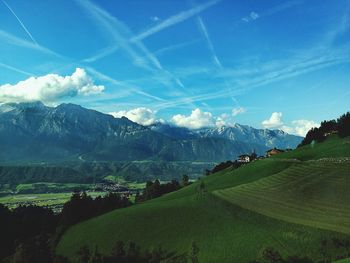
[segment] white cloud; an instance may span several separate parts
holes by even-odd
[[[270,118],[268,119],[263,121],[262,124],[265,128],[271,129],[274,128],[281,128],[279,127],[283,126],[282,113],[280,112],[273,112]]]
[[[318,127],[321,126],[317,123],[311,120],[306,120],[300,119],[302,120],[296,120],[292,121],[293,126],[291,134],[292,133],[301,136],[305,136],[310,129],[314,127]]]
[[[139,124],[144,125],[150,125],[158,121],[156,117],[156,112],[150,109],[142,107],[138,108],[136,108],[129,111],[121,110],[123,111],[113,112],[108,113],[116,118],[126,117],[130,120]]]
[[[198,108],[194,110],[193,110],[191,114],[192,115],[187,116],[179,114],[176,115],[172,117],[172,121],[173,121],[175,125],[182,127],[186,127],[190,129],[197,129],[205,127],[211,127],[215,125],[215,121],[212,114],[209,112],[203,112]]]
[[[161,20],[158,16],[153,16],[149,18],[154,22],[157,22]]]
[[[50,74],[38,77],[32,77],[13,85],[10,84],[0,85],[0,102],[16,102],[41,101],[50,103],[65,97],[72,97],[82,95],[98,94],[103,92],[104,86],[94,84],[92,79],[86,74],[85,69],[77,68],[71,76],[62,76],[55,74]]]
[[[253,12],[252,13],[251,11],[250,16],[252,20],[255,20],[260,17],[259,16],[257,13]]]
[[[259,18],[259,15],[255,12],[252,11],[248,16],[242,18],[242,21],[247,22],[247,23],[251,21],[255,20]]]
[[[246,109],[242,107],[237,107],[239,108],[234,108],[232,111],[232,116],[236,116],[238,115],[246,112]]]
[[[218,127],[226,126],[227,124],[227,123],[225,119],[226,118],[218,117],[215,122],[215,125]]]
[[[265,128],[272,129],[280,129],[290,134],[292,134],[300,136],[305,136],[310,129],[314,127],[319,127],[320,125],[314,121],[310,120],[301,119],[299,120],[294,120],[292,121],[290,126],[284,125],[281,112],[273,112],[271,116],[268,120],[264,120],[262,123]]]

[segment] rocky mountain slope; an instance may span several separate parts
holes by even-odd
[[[174,127],[167,124],[157,124],[147,127],[137,124],[125,118],[117,118],[73,104],[62,104],[56,107],[48,107],[40,102],[33,103],[5,104],[0,105],[0,162],[51,162],[74,161],[84,162],[91,161],[125,161],[146,160],[161,161],[221,161],[229,159],[235,159],[239,154],[255,151],[259,154],[263,154],[265,150],[272,147],[287,148],[294,148],[303,138],[287,134],[281,131],[261,130],[238,124],[232,127],[210,128],[191,131],[185,128]]]

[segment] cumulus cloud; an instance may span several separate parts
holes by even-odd
[[[232,111],[232,116],[236,116],[245,112],[246,112],[246,109],[242,107],[237,107],[239,108],[234,108]]]
[[[156,122],[156,121],[160,121],[162,120],[157,120],[156,116],[156,112],[148,108],[140,107],[141,108],[136,108],[129,111],[121,110],[123,111],[113,112],[108,113],[116,118],[126,117],[130,120],[139,124],[147,126],[152,124]]]
[[[216,126],[218,127],[227,126],[227,123],[226,118],[222,117],[217,117],[215,123]]]
[[[175,125],[182,127],[186,127],[190,129],[197,129],[205,127],[211,127],[215,125],[215,120],[213,116],[210,112],[203,112],[198,108],[194,110],[193,110],[189,116],[178,114],[172,117],[172,120]]]
[[[291,134],[292,133],[304,137],[311,128],[315,127],[319,127],[321,125],[311,120],[306,120],[300,119],[302,120],[296,120],[292,121],[293,126]]]
[[[55,74],[50,74],[38,77],[32,77],[13,85],[10,84],[0,85],[0,102],[20,102],[41,101],[49,103],[65,97],[72,97],[80,95],[85,95],[98,94],[103,92],[105,86],[99,85],[95,85],[90,76],[88,76],[84,69],[76,68],[75,72],[69,76],[62,76]]]
[[[282,113],[280,112],[273,112],[270,118],[266,120],[263,121],[262,124],[265,128],[270,129],[277,128],[281,128],[283,125],[284,124],[282,118]]]
[[[280,112],[273,112],[270,118],[266,120],[265,119],[262,123],[265,128],[272,129],[280,129],[290,134],[292,134],[304,137],[311,128],[320,126],[320,124],[315,122],[316,121],[302,119],[298,120],[293,120],[289,126],[284,124],[282,117],[282,113]]]

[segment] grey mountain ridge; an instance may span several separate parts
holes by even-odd
[[[287,148],[295,148],[301,141],[303,137],[288,134],[281,130],[257,129],[251,127],[247,125],[242,125],[237,123],[232,126],[226,126],[210,128],[203,128],[195,130],[191,130],[187,128],[178,127],[168,124],[157,123],[149,126],[151,129],[175,138],[180,139],[209,138],[222,138],[230,140],[263,145],[269,148],[275,147],[284,149]]]
[[[52,162],[75,161],[79,162],[98,161],[131,161],[142,160],[165,161],[196,161],[217,162],[236,158],[240,154],[255,151],[259,154],[263,154],[269,148],[275,147],[282,148],[295,148],[303,138],[291,135],[278,130],[263,130],[237,124],[232,127],[208,128],[193,130],[159,123],[146,127],[133,122],[126,118],[118,118],[93,110],[87,109],[75,104],[61,104],[56,107],[49,107],[40,102],[32,103],[10,103],[0,105],[0,162]]]

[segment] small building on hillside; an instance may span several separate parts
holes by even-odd
[[[240,155],[238,159],[238,162],[245,163],[249,163],[251,160],[251,156],[247,154],[242,154],[244,155]]]
[[[266,152],[266,156],[269,157],[274,155],[279,154],[284,152],[285,151],[280,149],[274,148],[272,149],[271,149],[267,151]]]
[[[337,130],[330,130],[332,131],[325,132],[324,135],[325,137],[335,134],[339,133],[338,132]]]

